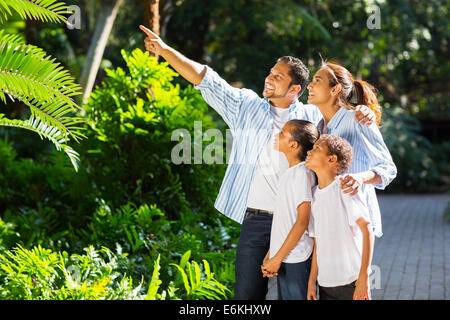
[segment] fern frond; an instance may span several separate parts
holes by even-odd
[[[12,13],[10,9],[12,9],[18,13],[22,19],[32,19],[47,22],[65,22],[68,20],[62,15],[67,13],[67,7],[65,3],[54,0],[0,0],[0,22],[5,21]]]
[[[7,20],[8,16],[12,15],[12,13],[7,4],[5,1],[6,0],[0,0],[0,23],[2,23]]]
[[[48,125],[53,126],[59,129],[63,135],[64,139],[67,139],[70,135],[75,141],[79,142],[79,139],[86,138],[80,131],[86,128],[77,125],[86,122],[83,118],[78,117],[66,116],[73,111],[64,101],[53,101],[46,103],[36,100],[32,100],[32,102],[22,101],[30,107],[32,116],[39,119]]]
[[[79,154],[69,146],[65,144],[66,140],[64,136],[58,129],[58,128],[47,125],[47,124],[39,119],[32,116],[27,120],[9,119],[5,118],[3,114],[0,114],[0,126],[15,127],[29,130],[39,134],[41,139],[45,138],[51,141],[55,146],[58,151],[64,151],[69,158],[75,170],[78,171],[79,165]]]
[[[80,108],[71,97],[80,93],[80,88],[74,81],[67,70],[50,57],[40,48],[18,42],[18,37],[0,34],[0,93],[0,99],[6,102],[4,93],[23,102],[30,107],[33,116],[42,120],[48,125],[56,126],[65,136],[70,135],[76,140],[82,136],[78,131],[79,128],[74,125],[82,122],[82,119],[78,118],[67,117],[68,113],[72,112]]]
[[[76,95],[80,94],[80,87],[74,81],[67,70],[66,70],[58,63],[41,49],[35,46],[16,42],[14,37],[3,35],[0,39],[0,89],[14,96],[16,92],[20,96],[31,97],[47,101],[54,99],[61,99],[67,102],[71,106],[80,108],[76,104],[70,97]]]

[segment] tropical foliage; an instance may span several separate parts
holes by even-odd
[[[224,165],[174,165],[171,160],[171,150],[178,141],[171,141],[171,132],[177,128],[183,128],[194,137],[194,120],[200,120],[205,131],[215,125],[207,114],[208,108],[197,91],[191,87],[183,88],[172,83],[177,74],[164,64],[138,49],[131,52],[121,52],[127,67],[107,70],[108,76],[92,94],[89,102],[85,105],[87,121],[85,133],[88,138],[80,146],[80,156],[83,160],[78,172],[74,172],[64,157],[55,151],[41,154],[39,162],[20,158],[11,141],[0,140],[0,206],[3,216],[0,226],[2,256],[0,262],[5,268],[0,274],[10,286],[4,289],[3,299],[16,299],[220,299],[231,298],[235,272],[230,264],[233,260],[238,226],[212,209],[224,169]],[[34,288],[32,279],[38,279],[27,270],[18,269],[18,257],[36,262],[38,270],[41,258],[48,262],[47,273],[39,281],[47,281],[44,287]],[[82,276],[75,282],[67,277],[78,268]],[[190,141],[192,149],[196,141]]]
[[[186,267],[186,271],[179,264],[174,264],[182,275],[184,287],[171,284],[167,291],[158,292],[161,282],[158,278],[159,270],[159,255],[155,262],[153,275],[147,291],[143,289],[143,278],[137,285],[133,285],[133,279],[122,272],[121,266],[126,258],[126,254],[114,253],[104,247],[96,251],[92,246],[85,248],[84,255],[74,254],[70,256],[65,252],[60,253],[37,246],[29,250],[19,246],[12,250],[0,255],[0,298],[4,299],[39,300],[128,300],[145,299],[149,300],[170,298],[171,299],[183,298],[194,299],[214,299],[227,298],[230,290],[218,282],[211,271],[207,261],[203,260],[205,270],[201,270],[197,262],[188,262],[189,251],[183,256]]]
[[[184,81],[166,64],[137,49],[142,43],[142,34],[137,27],[143,20],[142,1],[127,0],[120,8],[106,48],[96,82],[97,86],[83,107],[83,119],[77,101],[80,90],[71,74],[79,81],[103,1],[79,0],[69,2],[81,8],[81,30],[66,28],[66,4],[53,0],[0,0],[0,143],[0,299],[232,299],[235,251],[240,226],[215,211],[214,204],[225,170],[224,164],[195,163],[195,149],[204,151],[210,142],[204,133],[211,128],[219,128],[225,138],[225,123],[203,100],[198,91]],[[450,184],[450,143],[444,142],[449,131],[437,128],[432,137],[423,130],[424,119],[448,120],[447,88],[449,69],[446,46],[448,42],[448,1],[390,1],[232,0],[160,0],[162,38],[191,58],[209,65],[235,86],[244,86],[260,93],[264,78],[277,57],[288,54],[301,57],[314,73],[319,57],[336,58],[356,74],[378,87],[384,110],[381,130],[398,168],[398,176],[385,192],[447,191]],[[178,141],[172,141],[172,132],[182,128],[191,148],[190,164],[172,162],[171,152]],[[367,28],[367,20],[375,5],[381,9],[381,30]],[[76,150],[70,144],[79,141]],[[201,123],[200,131],[194,124]]]
[[[58,150],[62,150],[67,154],[76,170],[78,169],[79,155],[67,144],[70,138],[77,141],[84,137],[80,130],[83,119],[72,115],[79,107],[72,98],[79,93],[79,87],[69,73],[64,68],[41,49],[33,45],[25,44],[19,36],[6,34],[2,31],[0,35],[0,98],[5,104],[8,96],[13,102],[15,98],[29,107],[31,114],[29,120],[13,119],[8,119],[4,114],[0,114],[0,125],[20,128],[30,130],[51,141]],[[28,18],[56,22],[63,22],[67,19],[63,16],[67,8],[63,3],[52,0],[0,0],[0,19],[4,21],[12,14],[12,10],[16,12],[24,19]]]

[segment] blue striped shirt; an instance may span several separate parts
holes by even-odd
[[[261,98],[253,90],[235,88],[231,86],[210,68],[206,66],[207,70],[202,82],[194,88],[199,89],[204,99],[215,111],[219,113],[230,129],[233,137],[233,142],[228,164],[220,190],[215,202],[215,208],[228,217],[242,224],[245,213],[252,179],[260,156],[270,137],[273,125],[273,118],[270,108],[269,99]],[[305,105],[297,101],[289,107],[289,119],[302,119],[307,120],[317,125],[322,118],[321,113],[315,105]]]
[[[368,184],[364,184],[360,190],[369,210],[372,225],[374,229],[374,234],[379,237],[382,235],[381,217],[378,202],[374,188],[383,189],[396,177],[397,170],[389,151],[384,142],[380,131],[376,124],[368,126],[358,124],[354,119],[354,111],[341,107],[329,122],[326,128],[326,133],[338,136],[346,139],[353,146],[353,160],[351,165],[346,173],[357,173],[371,170],[378,174],[381,178],[382,182],[376,185]]]

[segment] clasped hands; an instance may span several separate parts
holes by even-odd
[[[263,277],[267,277],[270,278],[278,275],[278,271],[281,265],[281,261],[276,258],[277,257],[270,258],[270,259],[266,257],[263,261],[263,263],[261,266],[261,272],[262,270]]]

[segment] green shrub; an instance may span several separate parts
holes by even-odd
[[[0,217],[0,252],[1,252],[10,248],[16,244],[20,236],[20,234],[19,233],[15,231],[16,227],[15,223],[10,222],[6,222],[2,219]]]
[[[53,279],[40,279],[47,284],[41,288],[26,289],[25,283],[34,277],[31,268],[23,274],[17,269],[4,270],[1,276],[7,286],[2,287],[5,299],[98,299],[147,298],[152,299],[209,298],[202,294],[203,285],[214,285],[209,297],[222,298],[229,297],[234,280],[234,268],[232,264],[240,225],[218,213],[213,206],[224,171],[224,165],[207,164],[175,165],[171,160],[171,150],[178,141],[171,141],[172,130],[185,128],[194,136],[194,121],[202,121],[203,131],[216,126],[207,115],[208,108],[197,91],[190,86],[184,89],[171,83],[176,74],[165,64],[158,64],[155,59],[137,49],[129,54],[122,52],[129,70],[109,70],[101,88],[97,87],[86,106],[86,115],[91,119],[86,134],[89,138],[80,145],[81,164],[77,174],[72,170],[70,161],[62,154],[52,150],[31,158],[19,156],[12,143],[5,139],[0,139],[0,205],[2,216],[0,229],[3,266],[21,265],[20,259],[39,259],[47,255],[51,257],[63,256],[49,271]],[[179,268],[172,263],[179,261],[187,251],[192,252],[191,272],[195,276],[190,285],[201,283],[200,290],[187,291]],[[68,277],[73,270],[79,270],[85,276],[75,285]],[[188,263],[181,268],[190,277]],[[89,248],[84,255],[76,255],[85,248]],[[114,256],[107,248],[117,248]],[[196,283],[199,269],[201,281]],[[20,133],[13,138],[20,139]],[[208,261],[199,264],[195,261]]]
[[[0,255],[0,298],[5,299],[36,300],[94,300],[179,299],[222,299],[229,298],[231,291],[215,279],[207,261],[203,259],[203,268],[195,261],[189,261],[190,251],[184,254],[179,264],[172,264],[177,270],[181,276],[166,285],[167,290],[160,290],[162,282],[159,278],[160,267],[160,256],[155,260],[151,279],[145,283],[144,278],[135,286],[132,278],[126,274],[122,268],[123,264],[127,264],[127,255],[122,253],[119,247],[117,254],[104,247],[96,251],[92,246],[84,249],[85,255],[74,254],[70,256],[65,252],[59,253],[39,246],[28,249],[18,246]]]
[[[188,262],[191,252],[192,251],[187,251],[181,258],[180,264],[171,263],[177,268],[181,277],[185,292],[183,298],[191,300],[204,299],[211,299],[218,300],[226,298],[231,292],[227,287],[223,285],[214,278],[214,275],[211,271],[209,264],[206,260],[203,260],[203,271],[196,261]]]
[[[436,191],[447,192],[450,188],[450,142],[447,141],[440,144],[434,145],[432,146],[430,156],[432,157],[434,165],[438,174],[438,178],[436,182]]]
[[[450,201],[448,202],[447,203],[445,210],[444,208],[443,216],[444,220],[446,223],[450,223]]]
[[[37,246],[29,250],[19,246],[12,250],[0,255],[0,277],[1,281],[0,290],[0,296],[4,299],[40,299],[60,300],[77,299],[142,299],[144,295],[141,289],[142,283],[136,287],[133,287],[131,278],[118,272],[121,260],[127,259],[124,255],[115,254],[105,247],[97,251],[92,247],[87,247],[85,255],[73,255],[69,257],[65,252],[60,253]]]
[[[56,211],[54,219],[58,226],[54,225],[55,229],[66,228],[70,222],[75,226],[82,223],[87,212],[96,204],[89,196],[82,196],[83,192],[89,190],[87,183],[82,184],[83,177],[75,173],[71,167],[70,163],[63,154],[53,151],[48,155],[43,155],[35,160],[28,158],[22,158],[18,156],[12,142],[7,139],[0,139],[0,211],[4,213],[9,211],[12,215],[25,216],[29,210],[34,211],[31,215],[37,218],[47,206]]]
[[[447,143],[440,146],[433,146],[427,139],[420,135],[420,122],[415,118],[406,114],[404,110],[398,107],[393,108],[386,109],[385,112],[382,130],[383,136],[390,151],[398,172],[396,177],[389,187],[390,191],[415,192],[419,192],[436,191],[443,186],[442,175],[442,170],[446,170],[448,178],[449,169],[444,160],[450,157],[448,152],[450,149]]]
[[[194,220],[195,215],[201,215],[200,220],[215,221],[216,214],[212,215],[214,201],[225,169],[223,165],[174,165],[171,160],[171,150],[179,142],[170,140],[173,130],[184,128],[193,134],[194,121],[202,121],[203,131],[215,126],[212,120],[206,115],[208,108],[198,92],[190,86],[185,89],[172,85],[173,78],[178,75],[164,63],[159,63],[146,52],[136,49],[131,53],[121,52],[129,70],[106,70],[107,76],[102,85],[92,93],[88,103],[85,107],[87,114],[91,120],[87,135],[89,139],[83,144],[81,150],[85,171],[95,186],[94,192],[101,195],[108,204],[117,207],[130,201],[138,205],[152,203],[156,203],[170,220],[176,219],[188,224]]]
[[[62,279],[64,262],[62,255],[43,248],[39,246],[29,250],[23,248],[19,245],[17,248],[0,255],[0,274],[1,281],[0,294],[3,299],[50,299],[52,296],[52,291],[64,283]]]

